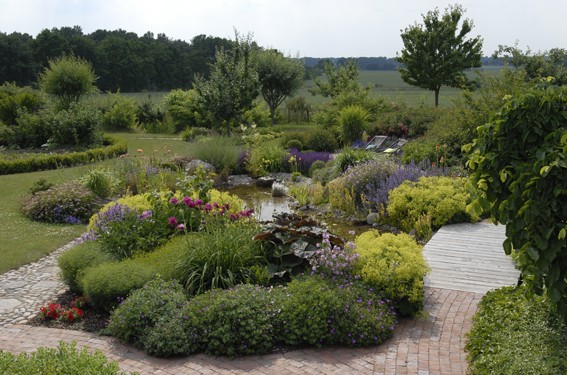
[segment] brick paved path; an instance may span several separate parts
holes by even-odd
[[[362,349],[334,348],[299,350],[285,353],[236,359],[210,357],[202,354],[180,359],[163,360],[150,357],[135,348],[127,346],[112,338],[98,336],[84,332],[18,325],[8,325],[0,328],[0,349],[16,353],[33,351],[39,346],[56,347],[60,340],[68,342],[76,341],[79,348],[85,346],[103,351],[109,359],[118,361],[123,371],[137,371],[143,374],[294,374],[411,374],[426,375],[449,374],[466,374],[467,366],[464,350],[464,335],[470,328],[472,317],[483,294],[432,288],[426,288],[426,310],[428,316],[420,320],[402,320],[395,330],[393,338],[380,346]]]

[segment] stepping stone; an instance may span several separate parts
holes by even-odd
[[[12,282],[7,282],[2,285],[2,288],[6,290],[7,289],[21,288],[22,287],[28,284],[28,282],[24,281],[10,281]]]
[[[0,299],[0,313],[3,313],[7,311],[11,311],[18,306],[22,304],[23,303],[16,299]]]

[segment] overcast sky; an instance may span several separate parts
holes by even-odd
[[[399,31],[416,22],[422,23],[422,15],[438,6],[441,11],[455,2],[422,0],[160,0],[0,0],[0,32],[9,33],[16,31],[36,36],[42,29],[66,26],[81,26],[85,34],[99,29],[132,31],[141,36],[148,31],[166,34],[169,38],[189,41],[196,35],[203,34],[233,39],[233,28],[244,34],[251,32],[255,41],[261,46],[276,48],[293,56],[326,57],[395,56],[403,47]],[[484,55],[489,55],[496,50],[499,44],[512,45],[517,41],[520,48],[541,51],[556,47],[567,48],[567,0],[470,0],[458,2],[466,9],[465,17],[474,21],[474,27],[470,35],[480,35],[484,40]]]

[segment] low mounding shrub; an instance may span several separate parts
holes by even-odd
[[[482,299],[477,312],[473,319],[472,327],[467,336],[466,348],[471,374],[537,374],[547,375],[567,373],[567,326],[560,324],[547,298],[531,294],[523,287],[504,287],[487,293]]]
[[[277,316],[277,337],[286,345],[296,346],[313,345],[317,346],[339,344],[349,346],[361,346],[376,345],[391,337],[395,322],[395,316],[388,305],[375,293],[366,289],[359,283],[347,283],[338,285],[334,281],[315,276],[294,280],[284,289],[279,306],[282,310]]]
[[[423,309],[424,297],[424,284],[423,280],[429,269],[422,254],[422,248],[408,235],[403,233],[398,235],[387,233],[381,235],[376,231],[369,231],[358,236],[355,242],[359,256],[356,267],[357,273],[361,275],[364,282],[378,290],[384,292],[387,297],[395,301],[399,312],[404,315],[413,315]]]
[[[253,239],[254,235],[260,233],[260,229],[255,223],[244,221],[236,221],[224,224],[216,224],[210,221],[203,232],[188,237],[186,243],[186,252],[179,262],[179,270],[182,282],[189,294],[198,294],[214,288],[229,288],[241,283],[256,282],[256,271],[266,263],[261,242]]]
[[[0,373],[5,374],[17,375],[40,374],[92,374],[109,375],[126,374],[120,370],[117,362],[109,362],[102,352],[98,350],[91,354],[86,346],[79,351],[76,348],[76,343],[71,344],[67,344],[61,341],[57,348],[51,348],[41,347],[31,354],[23,353],[17,356],[11,353],[0,351]]]
[[[176,355],[187,355],[195,350],[190,345],[187,337],[180,326],[182,320],[181,315],[182,310],[187,303],[187,299],[180,284],[174,281],[166,281],[158,278],[147,283],[141,288],[135,291],[119,306],[113,311],[106,331],[112,335],[127,342],[131,343],[138,347],[148,349],[148,343],[151,347],[150,354],[164,357]],[[151,334],[153,330],[161,331],[166,321],[176,321],[177,327],[176,331],[183,335],[184,340],[171,340],[171,337],[163,337],[159,347],[153,340],[156,333]]]
[[[247,171],[254,177],[258,177],[267,175],[272,172],[286,172],[286,164],[288,157],[287,151],[281,147],[268,144],[264,144],[253,148],[247,155],[246,166]]]
[[[124,97],[119,94],[113,94],[110,98],[110,102],[102,117],[102,125],[105,129],[120,130],[130,130],[136,125],[137,113],[138,108],[136,103],[133,99]]]
[[[329,130],[318,129],[316,130],[310,131],[305,134],[305,140],[303,145],[305,150],[311,150],[317,152],[334,152],[338,148],[338,144],[337,137],[333,132]]]
[[[478,217],[473,213],[467,212],[466,206],[472,201],[471,194],[471,189],[467,179],[463,178],[435,177],[422,177],[416,182],[409,181],[390,191],[388,198],[389,202],[387,207],[390,223],[409,233],[412,229],[426,228],[425,232],[438,229],[443,225],[453,223],[477,221]],[[421,233],[417,232],[418,237],[424,237]],[[430,221],[429,225],[422,222]]]
[[[81,285],[84,274],[88,268],[112,261],[112,258],[108,254],[101,251],[99,243],[91,241],[86,241],[70,249],[62,254],[58,258],[58,264],[61,270],[61,276],[64,283],[68,286],[71,291],[81,293],[83,292]]]
[[[294,149],[299,150],[299,151],[303,149],[303,145],[302,141],[295,139],[290,139],[284,146],[284,147],[290,149]]]
[[[85,295],[93,306],[103,310],[110,311],[114,308],[133,291],[140,288],[149,281],[156,277],[156,270],[146,264],[143,264],[132,259],[129,259],[119,262],[104,263],[92,268],[87,269],[82,279],[82,286]]]
[[[281,288],[270,289],[249,285],[241,285],[229,290],[214,289],[192,299],[183,311],[183,317],[187,319],[185,325],[187,329],[189,338],[199,350],[212,355],[225,355],[231,357],[267,353],[273,346],[277,338],[273,328],[274,318],[280,306]]]
[[[339,172],[345,172],[349,168],[354,166],[360,164],[367,162],[376,158],[377,154],[371,151],[367,151],[365,150],[348,148],[341,153],[336,156],[335,160],[335,164]]]
[[[84,223],[88,222],[89,218],[102,206],[102,201],[91,191],[76,181],[57,185],[45,191],[41,191],[27,197],[23,204],[22,209],[23,214],[31,220],[42,221],[52,223],[67,223],[71,224]]]

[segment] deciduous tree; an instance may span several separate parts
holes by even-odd
[[[567,320],[567,119],[567,87],[550,86],[533,88],[507,102],[487,124],[478,128],[478,137],[463,149],[472,153],[467,164],[472,172],[470,177],[480,191],[474,207],[490,214],[494,221],[506,225],[506,240],[503,247],[507,255],[514,251],[516,262],[522,272],[524,281],[537,293],[545,292],[556,305],[561,316]]]
[[[251,61],[252,46],[251,35],[243,38],[236,32],[233,50],[229,52],[221,48],[217,51],[216,56],[209,79],[205,79],[201,76],[196,78],[194,87],[202,100],[204,106],[217,126],[224,126],[228,133],[232,124],[239,121],[244,111],[251,108],[254,100],[258,95],[259,83],[257,73]]]
[[[83,95],[96,92],[97,88],[94,84],[96,77],[90,63],[80,58],[70,55],[65,55],[49,61],[48,67],[39,75],[39,84],[41,89],[48,94],[55,96],[59,101],[60,106],[66,109],[73,103],[77,103]]]
[[[397,60],[404,65],[400,71],[403,80],[411,85],[433,91],[435,95],[435,106],[439,105],[439,93],[442,85],[458,88],[471,87],[471,82],[466,76],[463,71],[467,69],[481,66],[482,46],[482,40],[480,36],[470,39],[466,39],[466,35],[472,30],[473,24],[468,18],[461,21],[464,11],[460,5],[448,6],[442,16],[437,8],[423,16],[423,25],[417,23],[403,30],[401,36],[405,46]]]
[[[525,52],[516,46],[508,46],[500,45],[498,50],[493,54],[493,58],[497,58],[522,70],[526,73],[526,78],[531,81],[537,81],[542,78],[553,77],[556,85],[563,85],[567,84],[567,49],[555,48],[543,52],[533,53],[529,49]]]
[[[332,99],[336,98],[339,94],[351,91],[355,91],[361,89],[359,81],[359,67],[355,60],[349,59],[345,64],[337,66],[329,62],[326,62],[324,67],[325,71],[326,80],[322,80],[317,77],[314,82],[316,86],[310,91],[314,95],[320,95],[324,97],[328,97]]]
[[[275,116],[278,106],[288,97],[292,96],[303,84],[304,68],[304,63],[300,60],[287,57],[275,50],[259,51],[256,57],[256,67],[260,84],[260,91],[270,110],[271,122],[275,125]]]

